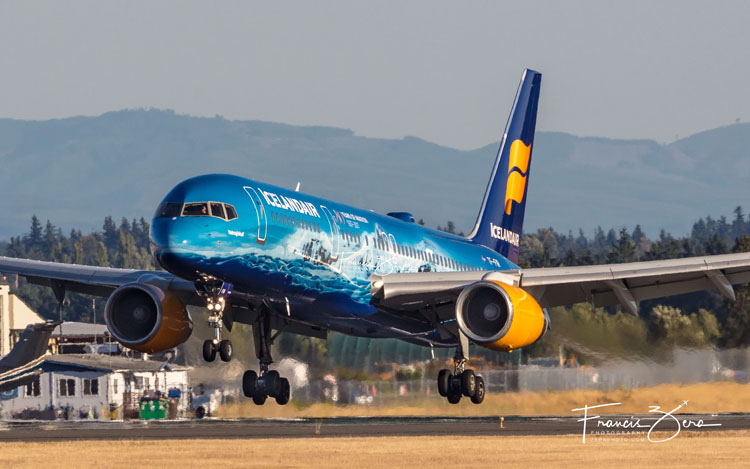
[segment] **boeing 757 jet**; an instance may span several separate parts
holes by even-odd
[[[485,398],[485,381],[466,366],[470,343],[496,350],[510,351],[530,345],[542,337],[551,323],[546,308],[588,301],[597,306],[618,305],[636,315],[638,301],[713,288],[734,299],[733,285],[750,282],[750,253],[592,266],[524,269],[517,266],[528,187],[542,74],[527,68],[523,74],[473,231],[465,238],[416,225],[411,214],[400,212],[383,215],[239,176],[216,174],[193,177],[173,187],[156,209],[150,230],[151,250],[160,271],[142,271],[54,263],[0,257],[0,272],[23,275],[29,282],[51,287],[61,302],[67,290],[106,297],[105,320],[111,335],[126,347],[151,354],[185,343],[193,329],[186,305],[205,307],[214,333],[202,344],[205,361],[232,359],[232,344],[220,332],[236,323],[251,324],[259,368],[244,372],[241,385],[244,394],[260,406],[270,396],[282,405],[290,401],[290,382],[273,369],[270,343],[277,332],[325,338],[330,331],[370,338],[394,338],[430,347],[455,347],[454,368],[440,370],[437,380],[439,394],[455,405],[465,396],[478,405]]]

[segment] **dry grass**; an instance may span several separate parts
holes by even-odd
[[[465,399],[458,405],[450,405],[445,400],[434,397],[411,401],[409,405],[367,406],[336,406],[329,404],[317,404],[307,407],[298,407],[292,404],[281,407],[271,400],[264,406],[256,406],[248,400],[224,406],[216,412],[216,416],[229,418],[246,417],[321,417],[344,416],[432,416],[541,415],[572,415],[571,409],[580,407],[585,404],[592,405],[621,401],[622,405],[599,409],[597,413],[647,413],[650,405],[658,405],[670,410],[686,400],[690,403],[680,411],[694,413],[750,412],[750,385],[731,382],[717,382],[686,385],[665,385],[627,390],[623,389],[607,391],[584,390],[544,392],[523,392],[499,394],[488,394],[484,404],[477,406]]]
[[[636,440],[610,441],[590,439],[584,446],[579,436],[513,437],[500,436],[470,437],[402,437],[217,440],[117,441],[85,441],[34,443],[0,443],[0,467],[42,467],[49,468],[94,467],[122,468],[141,467],[175,468],[212,467],[284,467],[314,468],[348,467],[443,467],[449,464],[464,467],[593,467],[601,468],[620,467],[626,464],[630,467],[747,467],[746,451],[750,443],[750,431],[682,434],[667,443],[657,444]]]

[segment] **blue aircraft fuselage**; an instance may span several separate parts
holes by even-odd
[[[339,332],[368,337],[396,337],[416,342],[451,343],[440,339],[437,333],[423,321],[414,321],[382,310],[372,303],[369,275],[429,271],[508,270],[518,266],[490,249],[471,243],[464,238],[430,229],[415,223],[408,214],[383,215],[237,176],[216,174],[187,179],[170,191],[158,208],[151,225],[152,252],[158,264],[166,270],[184,279],[195,280],[207,275],[233,285],[234,290],[265,297],[270,305],[277,305],[280,313],[292,315],[298,320]]]

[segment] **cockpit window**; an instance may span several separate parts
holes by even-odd
[[[200,203],[189,203],[185,204],[182,212],[182,216],[208,216],[208,204],[204,202]]]
[[[156,217],[163,218],[174,218],[180,216],[182,209],[182,203],[163,202],[157,210]]]
[[[228,220],[232,220],[237,218],[237,214],[234,207],[230,205],[226,204],[225,205],[227,218]]]
[[[211,215],[219,218],[226,219],[226,217],[224,211],[224,207],[222,203],[214,202],[210,202]]]
[[[195,202],[186,204],[164,203],[157,210],[158,217],[176,217],[180,215],[184,217],[203,216],[210,216],[227,220],[233,220],[238,218],[236,210],[233,206],[219,202]]]

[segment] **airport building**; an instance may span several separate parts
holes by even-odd
[[[190,404],[187,367],[149,360],[138,360],[117,356],[98,354],[64,354],[46,356],[40,365],[41,373],[31,383],[0,393],[0,419],[119,419],[138,409],[138,402],[142,396],[152,396],[158,392],[164,396],[169,396],[174,417],[185,414]]]
[[[106,353],[117,354],[121,349],[116,341],[112,338],[107,329],[106,325],[100,324],[77,322],[68,322],[66,321],[56,327],[52,333],[50,340],[50,349],[52,354],[87,353]]]
[[[13,347],[17,338],[24,329],[31,324],[42,323],[45,321],[33,311],[20,299],[15,295],[10,293],[10,287],[6,284],[0,284],[0,357],[8,354]]]

